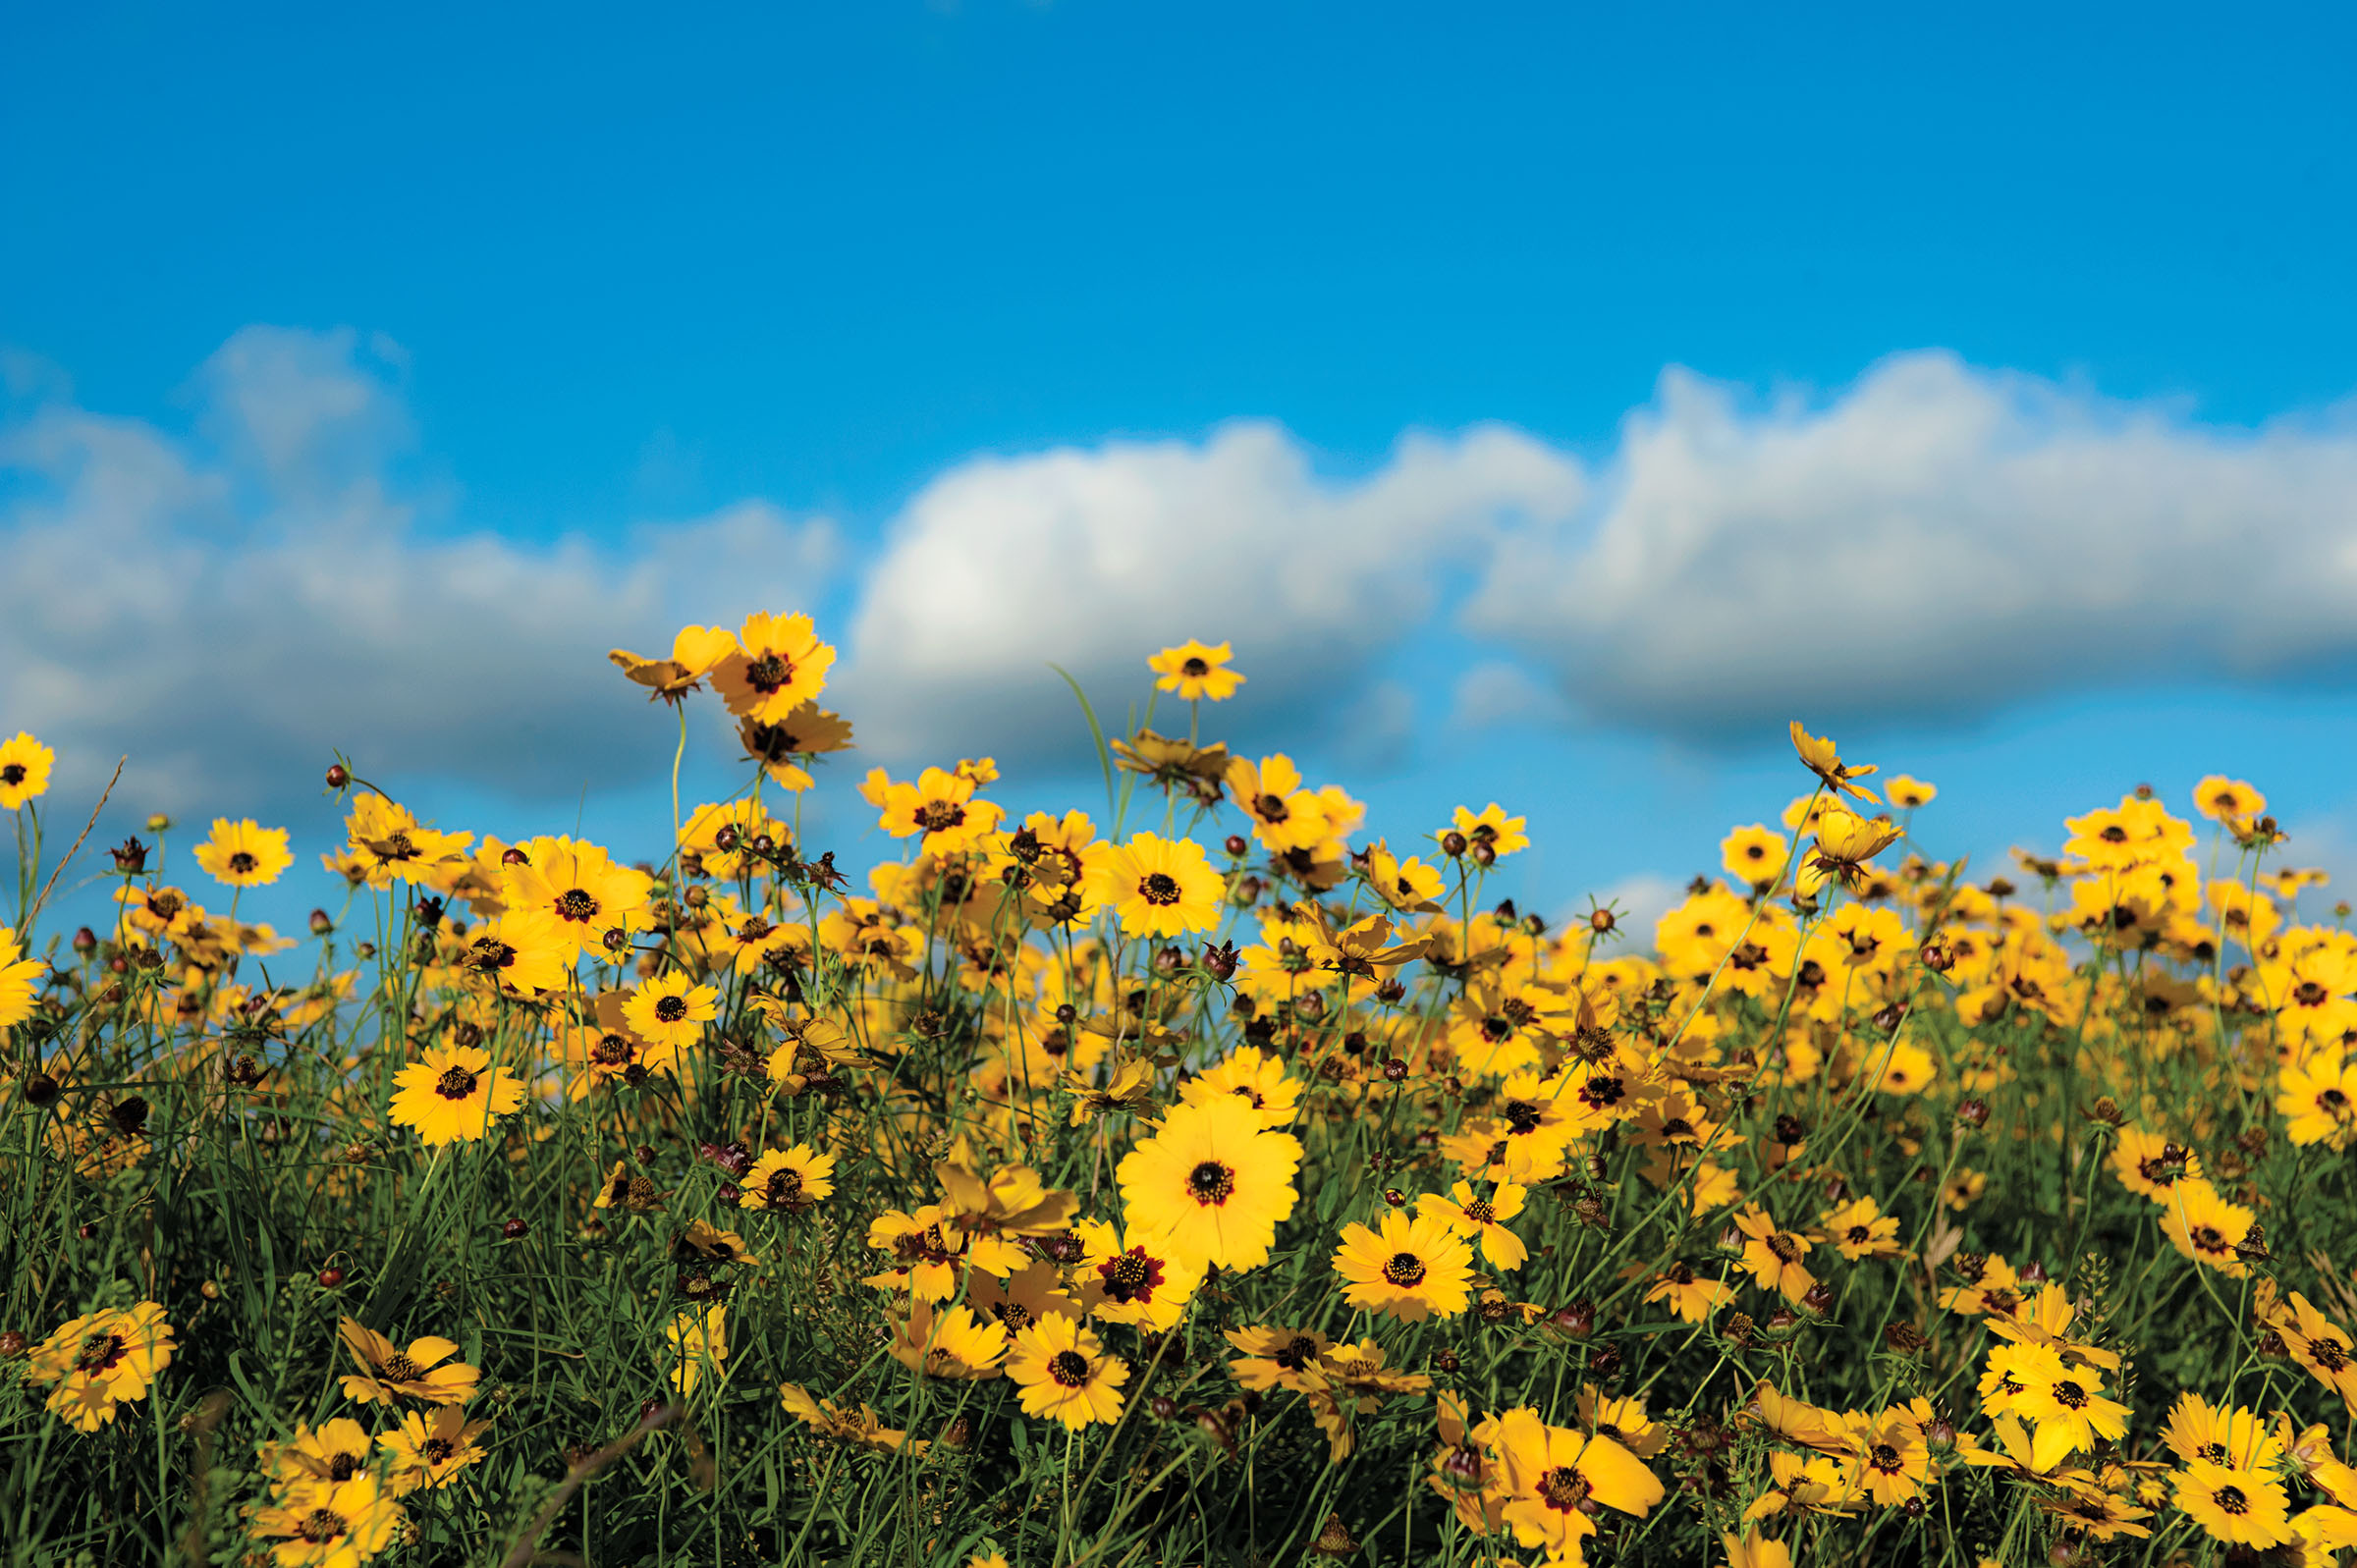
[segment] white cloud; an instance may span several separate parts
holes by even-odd
[[[1620,942],[1598,947],[1599,955],[1607,957],[1653,951],[1655,930],[1662,916],[1686,898],[1686,885],[1657,873],[1643,872],[1625,878],[1591,895],[1564,905],[1553,923],[1558,927],[1586,924],[1591,907],[1611,907],[1616,913]]]
[[[1478,567],[1504,519],[1556,520],[1570,514],[1585,493],[1577,462],[1524,435],[1493,425],[1453,437],[1405,436],[1378,471],[1354,481],[1320,477],[1300,445],[1271,423],[1226,425],[1204,442],[1120,442],[1019,458],[975,459],[934,480],[895,522],[865,587],[845,690],[867,724],[861,738],[890,754],[982,746],[1016,749],[1083,731],[1051,661],[1065,666],[1093,693],[1141,690],[1147,654],[1185,637],[1233,641],[1249,680],[1237,708],[1245,713],[1329,705],[1356,694],[1377,656],[1416,633],[1438,607],[1437,574],[1452,564]]]
[[[1566,721],[1569,712],[1560,694],[1545,686],[1520,665],[1489,660],[1462,671],[1454,684],[1450,720],[1457,728],[1476,730],[1521,725],[1556,725]]]
[[[484,534],[438,536],[422,529],[390,480],[408,421],[386,375],[387,345],[362,357],[352,336],[253,328],[235,336],[196,377],[196,440],[52,400],[0,432],[0,546],[10,567],[0,581],[0,724],[30,729],[59,749],[64,786],[91,786],[128,751],[127,801],[178,811],[246,811],[313,796],[331,746],[345,746],[362,766],[463,776],[528,794],[556,795],[618,778],[614,740],[643,704],[602,657],[616,642],[664,647],[678,622],[765,607],[764,591],[805,596],[833,554],[832,529],[748,502],[700,520],[647,530],[610,551],[575,539],[534,547]],[[711,602],[718,581],[732,603]]]
[[[1973,369],[1946,352],[1896,355],[1822,407],[1794,400],[1747,409],[1732,390],[1675,369],[1664,375],[1655,405],[1631,415],[1592,510],[1576,519],[1518,531],[1502,546],[1465,619],[1473,630],[1551,653],[1564,684],[1593,716],[1640,728],[1691,730],[1873,708],[1908,716],[1978,709],[2057,687],[2188,676],[2262,677],[2357,650],[2357,426],[2347,416],[2280,420],[2252,433],[2194,423],[2161,406],[2121,403],[2025,376]]]

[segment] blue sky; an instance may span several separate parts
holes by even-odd
[[[59,808],[131,750],[127,806],[271,816],[318,837],[311,765],[341,743],[459,826],[631,833],[660,795],[661,722],[610,688],[599,651],[755,608],[815,610],[847,649],[844,702],[895,767],[996,749],[1016,804],[1090,797],[1050,649],[1115,701],[1157,635],[1233,636],[1255,681],[1233,722],[1367,794],[1395,837],[1492,795],[1532,814],[1543,851],[1515,889],[1548,907],[1706,868],[1719,831],[1774,813],[1795,784],[1781,727],[1796,714],[1944,786],[1932,846],[1989,856],[2148,778],[2177,801],[2200,772],[2242,772],[2273,793],[2311,860],[2341,855],[2357,630],[2357,103],[2344,89],[2357,25],[2339,8],[1812,8],[1315,7],[877,2],[651,18],[639,7],[19,8],[1,69],[1,526],[24,569],[0,595],[0,731],[29,725],[62,745]],[[693,780],[723,778],[728,749],[699,728]],[[836,804],[823,819],[850,848],[866,826]]]

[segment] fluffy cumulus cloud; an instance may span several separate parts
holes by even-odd
[[[1571,516],[1585,493],[1576,461],[1524,435],[1493,425],[1452,437],[1406,436],[1373,473],[1341,480],[1320,475],[1301,445],[1273,424],[1242,421],[1200,442],[1126,442],[1014,458],[973,460],[936,479],[892,525],[865,584],[846,689],[870,724],[865,736],[887,753],[988,745],[1021,750],[1081,731],[1076,710],[1050,663],[1061,665],[1093,693],[1139,690],[1147,653],[1187,637],[1235,640],[1251,709],[1265,714],[1314,709],[1348,714],[1372,700],[1388,719],[1404,707],[1398,689],[1374,683],[1373,666],[1431,620],[1450,576],[1478,570],[1504,526],[1546,526]]]
[[[833,551],[831,530],[757,503],[598,546],[576,540],[541,546],[424,527],[394,479],[408,433],[387,344],[364,349],[351,333],[309,334],[255,327],[236,336],[197,373],[192,436],[89,411],[53,392],[0,430],[0,715],[59,747],[63,785],[94,786],[124,751],[134,756],[124,788],[132,804],[185,811],[263,809],[312,796],[329,747],[342,744],[363,765],[440,771],[529,794],[570,795],[585,782],[611,782],[612,737],[637,701],[602,657],[616,641],[666,645],[674,624],[755,608],[763,588],[804,593]],[[735,605],[700,600],[715,559],[734,561]]]
[[[2345,669],[2357,628],[2357,422],[2348,409],[2241,431],[2197,423],[2163,406],[2123,403],[2030,377],[1976,369],[1944,352],[1893,356],[1832,401],[1749,405],[1737,390],[1672,370],[1652,406],[1629,416],[1590,506],[1576,516],[1509,533],[1465,613],[1470,629],[1544,651],[1560,682],[1589,716],[1636,728],[1700,733],[1802,713],[1922,716],[1982,710],[2053,688],[2184,677],[2267,677],[2310,668]]]

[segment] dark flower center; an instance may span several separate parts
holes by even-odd
[[[440,1075],[435,1087],[436,1093],[447,1100],[460,1101],[467,1099],[475,1092],[478,1081],[476,1075],[463,1068],[453,1066],[448,1068]]]
[[[1211,667],[1200,657],[1189,657],[1181,665],[1181,673],[1188,677],[1200,678],[1209,673]]]
[[[1234,1171],[1217,1161],[1205,1161],[1193,1167],[1188,1176],[1188,1191],[1198,1204],[1206,1207],[1224,1203],[1235,1191]]]
[[[1509,1100],[1502,1107],[1502,1113],[1512,1132],[1521,1136],[1537,1132],[1543,1121],[1543,1109],[1535,1103],[1522,1100]]]
[[[1585,1479],[1576,1469],[1565,1466],[1547,1471],[1539,1480],[1538,1488],[1542,1500],[1550,1507],[1565,1513],[1579,1510],[1588,1499],[1590,1488]]]
[[[2220,1510],[2232,1516],[2240,1516],[2248,1511],[2248,1499],[2240,1488],[2232,1486],[2220,1487],[2213,1496]]]
[[[1265,821],[1273,824],[1287,821],[1289,814],[1286,801],[1282,796],[1272,793],[1263,793],[1254,803],[1254,812]]]
[[[1846,1238],[1852,1245],[1866,1245],[1871,1239],[1871,1229],[1863,1224],[1854,1224],[1847,1229]]]
[[[657,1000],[653,1009],[654,1016],[663,1022],[674,1023],[681,1021],[686,1016],[688,1008],[685,1000],[678,996],[666,996]]]
[[[449,1459],[456,1450],[456,1444],[447,1438],[437,1436],[427,1439],[420,1449],[429,1464],[440,1464]]]
[[[2064,1380],[2055,1384],[2052,1391],[2056,1402],[2071,1410],[2083,1409],[2088,1402],[2088,1397],[2083,1388],[2074,1381]]]
[[[747,684],[764,695],[772,695],[790,682],[794,673],[792,663],[777,652],[768,652],[748,661],[744,674]]]
[[[347,1523],[342,1516],[321,1506],[310,1511],[297,1527],[296,1535],[305,1541],[315,1544],[324,1544],[341,1539],[346,1533]]]
[[[1875,1468],[1889,1474],[1898,1474],[1903,1468],[1901,1456],[1895,1447],[1888,1443],[1877,1443],[1872,1448],[1871,1461]]]
[[[14,786],[22,784],[27,776],[26,766],[15,763],[10,763],[0,767],[0,784]]]
[[[340,1452],[331,1456],[328,1467],[329,1479],[338,1482],[348,1481],[359,1470],[360,1458],[355,1454]]]
[[[228,865],[234,874],[245,875],[253,873],[258,868],[258,860],[250,853],[240,849],[229,857]]]
[[[1106,1282],[1106,1293],[1124,1304],[1151,1301],[1154,1287],[1163,1280],[1163,1267],[1148,1255],[1142,1246],[1119,1255],[1100,1266],[1099,1271]]]
[[[584,890],[576,888],[568,891],[559,896],[555,904],[555,912],[564,920],[584,924],[598,913],[600,906],[596,898]]]
[[[1177,903],[1180,896],[1179,885],[1169,874],[1157,871],[1148,875],[1139,884],[1139,893],[1151,904],[1166,906]]]
[[[955,801],[928,801],[915,812],[915,822],[926,834],[942,832],[959,825],[965,819],[966,811],[962,804]]]
[[[590,1052],[592,1059],[603,1065],[616,1066],[627,1064],[633,1058],[634,1051],[630,1039],[616,1033],[609,1033],[600,1037]]]
[[[396,1352],[381,1364],[378,1370],[380,1378],[385,1381],[402,1382],[416,1381],[424,1377],[424,1369],[405,1353]]]
[[[1316,1339],[1308,1335],[1297,1335],[1275,1352],[1272,1359],[1281,1367],[1288,1371],[1300,1371],[1317,1355],[1318,1347]]]
[[[126,1348],[121,1336],[109,1332],[91,1334],[85,1338],[74,1364],[75,1370],[87,1373],[102,1373],[112,1369],[124,1354]]]
[[[2310,1353],[2319,1366],[2331,1373],[2337,1373],[2347,1365],[2347,1358],[2343,1346],[2336,1340],[2327,1337],[2320,1337],[2311,1342]]]
[[[1794,1238],[1781,1232],[1772,1232],[1763,1243],[1773,1255],[1782,1263],[1791,1264],[1799,1255]]]
[[[1054,1381],[1067,1388],[1077,1388],[1085,1385],[1089,1378],[1089,1366],[1087,1360],[1076,1351],[1067,1350],[1058,1353],[1049,1361],[1047,1369]]]
[[[1486,1201],[1476,1200],[1467,1204],[1462,1209],[1467,1219],[1476,1224],[1485,1226],[1496,1222],[1496,1213],[1494,1207]]]
[[[803,1185],[803,1178],[799,1171],[791,1167],[780,1167],[769,1174],[764,1190],[766,1199],[772,1207],[788,1207],[798,1199]]]
[[[1424,1262],[1412,1252],[1398,1252],[1387,1261],[1382,1270],[1384,1278],[1393,1285],[1404,1288],[1415,1286],[1425,1278],[1427,1271]]]

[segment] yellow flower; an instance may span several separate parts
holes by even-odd
[[[213,821],[210,838],[194,847],[193,854],[200,867],[217,880],[232,887],[244,888],[271,884],[293,863],[286,829],[264,830],[250,818],[234,823],[224,817]]]
[[[801,614],[780,617],[758,612],[742,622],[738,639],[742,646],[719,660],[712,670],[713,686],[732,713],[773,725],[789,721],[795,711],[820,693],[837,653],[833,647],[816,639],[810,618]]]
[[[570,951],[603,959],[606,934],[615,930],[633,932],[645,926],[652,880],[646,873],[615,863],[603,847],[568,838],[540,838],[511,847],[501,872],[501,900],[505,908],[543,915]]]
[[[1128,1324],[1140,1328],[1159,1331],[1175,1326],[1200,1283],[1203,1271],[1159,1249],[1133,1242],[1125,1244],[1114,1226],[1102,1221],[1082,1220],[1073,1228],[1085,1249],[1079,1268],[1082,1310],[1104,1322]]]
[[[725,1303],[716,1302],[699,1312],[690,1310],[678,1313],[666,1330],[672,1364],[671,1380],[684,1397],[692,1394],[704,1371],[709,1370],[719,1377],[727,1356],[726,1327],[727,1309]]]
[[[1251,1046],[1242,1046],[1215,1065],[1187,1079],[1179,1091],[1184,1104],[1199,1105],[1230,1094],[1245,1100],[1261,1112],[1265,1125],[1280,1129],[1295,1119],[1302,1083],[1287,1075],[1284,1058]]]
[[[885,1452],[898,1452],[904,1447],[913,1455],[921,1455],[932,1445],[923,1439],[910,1443],[904,1432],[885,1428],[872,1408],[862,1403],[852,1410],[836,1405],[833,1401],[815,1398],[801,1385],[788,1381],[779,1385],[783,1407],[824,1437]]]
[[[780,722],[770,724],[748,717],[740,722],[738,733],[746,758],[760,762],[770,780],[791,792],[800,792],[813,787],[815,781],[809,771],[794,759],[847,750],[852,746],[852,726],[840,715],[817,707],[815,703],[805,701]]]
[[[462,1405],[444,1405],[428,1416],[413,1412],[404,1414],[399,1428],[380,1434],[377,1440],[394,1458],[387,1482],[397,1495],[424,1487],[439,1487],[450,1485],[460,1470],[484,1458],[484,1450],[474,1441],[491,1424],[488,1418],[466,1422]]]
[[[1810,737],[1796,719],[1789,726],[1791,741],[1803,765],[1817,775],[1831,790],[1880,805],[1876,794],[1851,781],[1873,775],[1879,771],[1875,765],[1852,767],[1842,763],[1831,738]]]
[[[435,1404],[463,1404],[474,1398],[480,1374],[474,1366],[449,1361],[461,1348],[454,1342],[438,1336],[419,1336],[404,1351],[388,1339],[348,1317],[339,1321],[339,1335],[363,1373],[342,1379],[346,1398],[392,1405],[397,1394]]]
[[[1051,1313],[1017,1332],[1005,1367],[1007,1377],[1018,1386],[1020,1407],[1029,1415],[1052,1417],[1074,1431],[1092,1424],[1111,1424],[1119,1419],[1123,1401],[1120,1388],[1128,1379],[1129,1369],[1125,1362],[1107,1354],[1099,1338],[1072,1319]]]
[[[1301,1392],[1305,1375],[1332,1344],[1326,1335],[1317,1330],[1257,1326],[1226,1330],[1226,1338],[1244,1355],[1228,1362],[1231,1373],[1245,1389],[1262,1390],[1280,1386]]]
[[[251,1522],[257,1536],[286,1538],[271,1547],[271,1557],[284,1568],[355,1568],[385,1550],[407,1518],[403,1508],[381,1493],[374,1476],[361,1475],[337,1484],[301,1489],[283,1502],[256,1511]]]
[[[1224,898],[1225,881],[1210,864],[1202,847],[1191,839],[1167,839],[1142,831],[1123,845],[1113,846],[1091,873],[1091,896],[1118,915],[1124,934],[1166,938],[1206,931],[1217,923]]]
[[[2250,821],[2265,811],[2267,803],[2266,796],[2246,782],[2231,780],[2220,775],[2204,777],[2196,785],[2193,792],[2196,808],[2203,816],[2229,826]]]
[[[1237,1270],[1256,1268],[1267,1261],[1276,1225],[1290,1215],[1298,1198],[1292,1182],[1303,1148],[1293,1136],[1266,1128],[1260,1110],[1235,1096],[1224,1096],[1202,1105],[1174,1107],[1157,1131],[1124,1158],[1116,1172],[1124,1196],[1128,1233],[1133,1240],[1164,1245],[1184,1264]]]
[[[942,855],[971,848],[996,831],[1004,810],[994,803],[974,798],[976,781],[962,773],[928,766],[915,783],[889,782],[882,790],[880,828],[896,838],[920,837],[920,847],[927,853]]]
[[[1411,857],[1403,861],[1391,852],[1386,844],[1379,842],[1368,848],[1365,877],[1379,897],[1396,910],[1411,912],[1438,912],[1443,884],[1439,871],[1424,864],[1419,858]]]
[[[1493,1268],[1507,1272],[1520,1268],[1527,1261],[1528,1251],[1521,1239],[1504,1223],[1523,1213],[1526,1188],[1509,1182],[1499,1183],[1489,1200],[1477,1197],[1471,1183],[1461,1180],[1454,1182],[1449,1198],[1427,1193],[1417,1200],[1419,1213],[1439,1217],[1463,1238],[1478,1241],[1483,1256]]]
[[[1887,781],[1885,790],[1890,805],[1901,809],[1913,809],[1930,803],[1939,793],[1935,785],[1902,774],[1893,776]]]
[[[421,1061],[405,1067],[394,1077],[397,1088],[390,1107],[394,1125],[414,1127],[428,1147],[487,1136],[493,1118],[517,1110],[523,1098],[523,1085],[512,1074],[493,1069],[489,1054],[478,1048],[428,1046]]]
[[[355,796],[347,822],[348,842],[370,888],[384,889],[396,882],[422,883],[464,869],[466,847],[473,840],[470,833],[446,834],[421,826],[411,812],[379,794],[364,791]]]
[[[1778,1290],[1787,1301],[1799,1302],[1816,1280],[1800,1260],[1808,1254],[1817,1238],[1810,1234],[1782,1231],[1763,1209],[1752,1204],[1735,1216],[1734,1224],[1745,1238],[1742,1248],[1742,1263],[1760,1287]]]
[[[22,730],[0,745],[0,809],[16,810],[47,791],[54,759],[54,751],[36,740],[29,732]]]
[[[1756,887],[1772,886],[1781,876],[1788,859],[1787,841],[1783,836],[1759,824],[1735,828],[1722,842],[1722,864],[1731,874]]]
[[[2254,1217],[2251,1210],[2224,1200],[2206,1179],[2185,1177],[2174,1184],[2163,1222],[2164,1231],[2179,1253],[2233,1277],[2241,1277],[2246,1270],[2237,1250],[2246,1237]]]
[[[1000,1365],[1010,1349],[1009,1331],[1000,1323],[981,1320],[966,1306],[937,1308],[920,1297],[911,1302],[907,1318],[894,1320],[891,1349],[895,1358],[922,1376],[961,1379],[988,1379],[1000,1376]]]
[[[693,1044],[700,1036],[703,1025],[718,1016],[718,993],[712,986],[695,984],[685,973],[674,970],[646,981],[632,992],[622,1005],[623,1017],[637,1034],[655,1046],[676,1050]]]
[[[24,1375],[28,1382],[54,1386],[46,1407],[85,1433],[115,1419],[119,1404],[144,1398],[155,1379],[172,1361],[175,1349],[174,1330],[164,1320],[164,1309],[155,1302],[142,1302],[127,1310],[104,1309],[68,1322],[31,1351]]]
[[[725,628],[687,625],[676,633],[670,659],[652,660],[621,648],[609,651],[609,660],[624,672],[628,679],[650,688],[650,701],[660,698],[677,703],[724,659],[737,652],[737,638]]]
[[[0,1029],[8,1028],[31,1016],[39,991],[50,973],[50,965],[43,960],[23,958],[23,946],[12,928],[0,926]]]
[[[1264,757],[1257,766],[1246,758],[1236,757],[1228,762],[1226,783],[1232,796],[1253,823],[1253,836],[1267,848],[1279,852],[1313,849],[1323,843],[1335,827],[1319,793],[1304,787],[1301,776],[1288,756],[1278,754]]]
[[[1419,1322],[1431,1316],[1453,1317],[1463,1313],[1470,1297],[1472,1250],[1443,1216],[1429,1212],[1411,1218],[1404,1211],[1394,1210],[1383,1215],[1378,1231],[1356,1221],[1343,1226],[1332,1264],[1348,1283],[1344,1300],[1353,1307],[1382,1312],[1405,1322]]]
[[[823,1201],[834,1192],[835,1156],[811,1150],[807,1144],[797,1143],[788,1150],[766,1152],[740,1179],[740,1207],[764,1210],[799,1215]]]
[[[1545,1548],[1555,1560],[1578,1562],[1582,1541],[1597,1532],[1591,1514],[1607,1506],[1641,1518],[1666,1495],[1664,1486],[1637,1457],[1613,1439],[1545,1424],[1531,1408],[1509,1411],[1496,1421],[1494,1445],[1500,1450],[1508,1497],[1503,1517],[1522,1545]]]
[[[2173,1477],[2176,1505],[2216,1541],[2261,1547],[2278,1544],[2293,1539],[2286,1491],[2280,1483],[2265,1473],[2230,1468],[2196,1458]]]
[[[374,1442],[367,1431],[349,1418],[334,1418],[315,1429],[299,1423],[292,1439],[284,1443],[262,1445],[258,1451],[260,1468],[278,1483],[341,1483],[367,1471]]]
[[[1228,667],[1233,657],[1232,645],[1226,641],[1215,647],[1192,639],[1162,650],[1148,660],[1149,668],[1158,675],[1157,689],[1178,693],[1181,700],[1223,701],[1230,697],[1246,677]]]
[[[1461,853],[1467,854],[1485,867],[1498,859],[1527,847],[1526,817],[1507,817],[1499,803],[1491,802],[1478,814],[1460,806],[1453,808],[1452,831],[1466,840],[1466,848]],[[1447,850],[1447,835],[1443,835],[1443,847]]]

